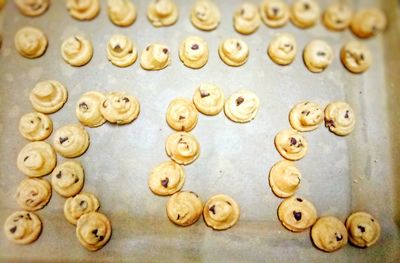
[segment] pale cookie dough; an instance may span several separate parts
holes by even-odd
[[[26,114],[21,117],[19,124],[19,130],[22,136],[27,139],[31,141],[40,141],[45,139],[51,134],[53,129],[53,125],[51,119],[47,116],[41,113],[36,112],[32,112]]]
[[[299,187],[301,182],[301,174],[297,167],[295,166],[294,162],[285,160],[281,160],[273,165],[270,171],[269,176],[269,183],[272,190],[275,195],[279,197],[284,198],[289,197],[295,194]]]
[[[100,10],[100,5],[99,0],[67,0],[67,9],[72,17],[78,20],[91,20],[97,16],[99,14]]]
[[[53,113],[61,109],[66,102],[68,98],[68,93],[66,88],[62,84],[57,81],[53,80],[42,81],[37,83],[30,93],[29,98],[34,109],[39,112],[47,114]]]
[[[295,130],[291,129],[286,129],[288,130],[283,130],[278,133],[275,137],[274,143],[276,148],[281,155],[283,157],[288,160],[295,161],[299,160],[304,157],[307,152],[308,148],[308,144],[306,139],[299,133]]]
[[[329,44],[324,41],[320,40],[313,40],[308,43],[304,49],[303,56],[304,63],[311,72],[317,73],[321,72],[331,64],[334,57],[332,48]]]
[[[179,57],[182,62],[186,66],[190,68],[197,69],[202,67],[206,64],[208,60],[209,54],[208,44],[201,38],[196,36],[190,36],[185,39],[180,45],[179,52]]]
[[[68,222],[74,225],[76,225],[79,218],[84,214],[92,212],[96,212],[99,209],[100,205],[99,201],[97,197],[91,193],[85,192],[86,193],[81,193],[76,195],[76,196],[68,198],[65,202],[64,207],[64,215]]]
[[[89,146],[90,140],[89,135],[83,126],[79,124],[73,125],[66,125],[62,127],[55,131],[53,138],[53,145],[56,151],[64,157],[68,158],[72,158],[77,157],[81,155],[86,151]]]
[[[224,98],[224,94],[222,90],[218,86],[211,84],[203,83],[196,89],[193,98],[193,102],[197,109],[197,110],[206,115],[214,116],[218,114],[222,111],[225,102]]]
[[[21,181],[17,189],[16,194],[16,200],[19,206],[23,209],[29,211],[36,211],[42,209],[50,200],[52,194],[51,187],[50,183],[46,180],[37,178],[29,178]]]
[[[335,217],[330,216],[326,216],[318,219],[316,223],[313,226],[311,230],[311,238],[315,246],[321,250],[325,252],[333,252],[343,247],[347,244],[348,240],[348,234],[346,229],[344,225],[340,220]]]
[[[355,73],[361,73],[366,71],[371,66],[372,62],[372,54],[366,45],[358,41],[350,41],[343,46],[341,50],[340,57],[343,64],[350,72]]]
[[[170,53],[168,47],[162,44],[152,43],[154,44],[150,44],[142,51],[140,64],[143,69],[148,70],[159,70],[163,69],[168,66],[171,62]]]
[[[317,2],[313,0],[296,0],[292,3],[291,8],[291,13],[290,17],[293,24],[300,28],[308,28],[314,26],[317,22],[320,17],[320,9]]]
[[[274,28],[281,27],[287,24],[288,21],[290,16],[290,11],[288,5],[282,0],[263,0],[260,5],[260,9],[261,17],[264,23],[268,26]]]
[[[87,39],[81,36],[74,36],[67,39],[62,43],[61,50],[61,54],[64,60],[69,64],[73,66],[82,66],[88,63],[91,59],[93,55],[93,50],[92,43]]]
[[[338,101],[339,102],[331,102],[325,109],[325,126],[329,128],[329,130],[337,135],[345,136],[351,133],[355,127],[356,119],[353,109],[347,103]]]
[[[212,2],[208,0],[197,0],[192,8],[190,18],[192,24],[198,29],[206,31],[211,31],[218,27],[221,17],[218,7]]]
[[[324,120],[324,113],[321,107],[316,103],[310,101],[306,101],[297,104],[292,108],[289,114],[289,121],[292,128],[298,131],[303,132],[311,131],[317,129]]]
[[[17,211],[10,215],[6,220],[4,224],[4,231],[6,238],[14,243],[22,245],[29,244],[37,240],[40,235],[42,228],[42,223],[39,217],[35,214],[31,212],[21,211]]]
[[[349,235],[349,239],[352,244],[356,246],[364,248],[369,247],[376,243],[380,237],[381,229],[379,222],[371,215],[367,213],[363,212],[355,212],[349,216],[346,220],[346,227]]]
[[[280,65],[288,65],[292,63],[295,58],[297,50],[297,44],[295,39],[292,34],[286,33],[281,33],[274,36],[274,37],[269,44],[267,52],[270,58],[276,63]]]
[[[123,35],[113,35],[109,40],[107,47],[107,57],[110,62],[115,65],[119,67],[126,67],[132,65],[136,61],[137,57],[137,50],[136,46],[127,36]]]
[[[198,121],[198,112],[192,101],[184,98],[177,98],[172,100],[168,106],[166,116],[166,120],[169,126],[173,129],[177,131],[185,131],[187,132],[192,130],[196,125]]]
[[[118,26],[120,26],[124,27],[132,25],[135,21],[137,17],[137,11],[135,6],[132,1],[133,0],[109,0],[107,1],[108,11],[108,16],[112,23]]]
[[[171,195],[181,190],[185,181],[185,175],[184,171],[182,167],[176,163],[172,161],[167,161],[160,164],[153,168],[150,174],[148,181],[149,187],[152,192],[158,195],[162,195],[163,196],[167,195]]]
[[[82,246],[91,251],[96,251],[102,248],[110,239],[112,230],[111,223],[107,217],[103,214],[96,212],[90,212],[82,215],[79,219],[77,223],[76,231],[76,235],[78,239]]]
[[[75,195],[79,193],[83,187],[84,181],[84,170],[82,166],[79,162],[75,161],[66,161],[56,167],[52,173],[51,178],[51,183],[55,191],[59,194],[64,197],[70,197]]]
[[[32,27],[24,27],[17,31],[14,39],[15,47],[19,54],[24,57],[32,59],[37,58],[43,55],[46,50],[48,45],[48,41],[46,36],[40,29]]]
[[[178,8],[174,1],[172,0],[152,0],[148,6],[147,13],[147,17],[153,26],[157,27],[168,26],[173,25],[177,20],[179,15]]]
[[[76,115],[79,120],[83,125],[91,127],[97,127],[103,124],[107,120],[103,116],[100,111],[101,103],[104,101],[105,97],[102,93],[94,91],[90,91],[83,94],[78,101],[76,105]]]
[[[50,5],[50,0],[16,0],[14,1],[17,6],[19,10],[23,15],[30,16],[39,16],[46,12]]]
[[[167,203],[166,208],[168,218],[174,223],[180,226],[188,226],[194,224],[201,216],[203,208],[203,204],[201,200],[196,193],[183,191],[174,194],[170,198]]]
[[[230,38],[225,40],[220,43],[218,51],[219,55],[223,62],[230,66],[236,66],[234,67],[240,66],[246,63],[248,59],[249,55],[249,49],[246,43],[242,40],[233,38]]]
[[[281,202],[278,208],[278,217],[284,227],[291,231],[296,232],[300,232],[305,230],[309,228],[314,224],[317,219],[317,212],[313,204],[307,200],[297,197],[290,197]]]
[[[334,3],[327,7],[323,14],[323,19],[322,19],[326,27],[331,30],[337,31],[341,31],[349,27],[350,24],[353,16],[352,11],[348,6],[342,3]]]
[[[366,38],[371,37],[380,32],[384,30],[387,26],[387,19],[385,13],[380,10],[376,8],[369,8],[363,9],[358,11],[354,16],[351,23],[351,29],[353,33],[357,36],[361,38]]]
[[[56,154],[52,146],[45,142],[33,142],[29,143],[22,148],[18,155],[17,160],[17,165],[18,169],[26,175],[30,177],[40,177],[48,174],[55,168],[57,160]]]
[[[124,92],[112,92],[107,94],[105,98],[101,104],[100,111],[106,120],[112,123],[120,124],[121,125],[130,123],[135,120],[138,116],[140,112],[140,105],[138,100],[133,96],[129,95]]]
[[[225,230],[235,225],[239,219],[240,212],[239,207],[235,201],[229,196],[220,194],[221,195],[216,195],[212,197],[208,200],[204,206],[203,213],[204,220],[207,226],[211,227],[215,230]]]
[[[259,109],[260,104],[259,99],[256,94],[248,90],[239,90],[230,96],[225,103],[224,108],[225,115],[231,120],[238,123],[244,123],[249,122],[255,118]]]
[[[256,31],[259,27],[261,22],[260,21],[260,16],[258,12],[258,7],[254,4],[250,3],[246,2],[248,3],[244,3],[235,11],[233,19],[234,27],[236,31],[242,34],[250,34]]]
[[[165,146],[166,152],[169,157],[174,161],[179,164],[183,165],[187,165],[195,161],[199,157],[200,153],[200,147],[199,143],[195,137],[191,134],[186,132],[177,132],[168,136]]]

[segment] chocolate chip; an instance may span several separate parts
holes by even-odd
[[[372,217],[371,220],[373,223],[375,221]]]
[[[151,46],[147,46],[146,49],[146,51],[149,51],[150,47]]]
[[[74,39],[78,42],[80,43],[80,39],[79,38],[75,36]]]
[[[190,49],[195,50],[199,49],[199,45],[197,44],[195,44],[190,47],[192,48]]]
[[[103,108],[107,108],[107,100],[103,100],[105,101],[102,103]]]
[[[296,145],[297,144],[297,140],[293,137],[291,137],[290,140],[290,146]]]
[[[308,3],[304,3],[304,8],[305,10],[309,10],[310,9],[310,5]]]
[[[333,120],[327,120],[326,119],[325,126],[329,128],[330,127],[335,127],[335,124]]]
[[[239,50],[243,49],[242,48],[241,44],[238,42],[236,44],[236,48]]]
[[[25,204],[29,205],[33,203],[35,201],[32,199],[27,199],[26,201],[25,199]]]
[[[244,102],[244,98],[240,96],[236,99],[236,106],[238,106]]]
[[[169,179],[167,176],[165,179],[161,180],[161,183],[164,188],[167,188],[168,187]]]
[[[337,233],[335,233],[335,236],[337,241],[341,241],[343,238],[343,236],[341,234]]]
[[[302,213],[300,212],[293,211],[294,219],[295,217],[296,221],[300,221],[302,217]]]
[[[358,225],[357,227],[363,234],[365,231],[365,227],[360,225]]]
[[[231,206],[232,206],[230,202],[228,201],[226,201],[227,204]]]
[[[28,220],[32,220],[32,219],[29,213],[27,213],[26,216]]]
[[[184,116],[179,116],[179,120],[183,120],[187,118]]]
[[[349,110],[346,110],[346,112],[344,116],[344,118],[348,119],[349,117]]]
[[[191,191],[188,191],[193,194],[198,198],[200,197],[195,193]]]
[[[74,182],[74,183],[78,183],[79,182],[79,178],[76,178]]]
[[[88,105],[84,102],[83,102],[79,104],[79,108],[84,111],[87,111],[89,109]]]
[[[338,24],[340,24],[344,22],[340,19],[336,19],[335,22]]]
[[[123,100],[127,103],[130,101],[129,98],[125,97],[121,100]]]
[[[61,137],[59,139],[60,144],[62,144],[69,139],[67,138],[69,137],[63,137],[65,138]]]
[[[26,156],[23,161],[25,162],[29,157],[30,156]]]
[[[364,60],[364,56],[361,52],[360,56],[360,60]]]
[[[200,94],[201,98],[202,98],[206,97],[210,95],[211,94],[202,90],[200,90]]]
[[[299,202],[303,202],[303,199],[299,198],[297,198],[295,199]]]
[[[79,204],[79,205],[82,209],[86,209],[87,207],[87,202],[83,200],[81,200]]]
[[[164,54],[167,54],[168,53],[168,49],[166,48],[165,48],[162,50]]]
[[[180,214],[178,214],[176,220],[179,220],[180,218]]]
[[[241,9],[240,14],[240,15],[244,15],[245,11],[245,9]]]
[[[92,229],[92,234],[94,234],[97,238],[98,229],[94,229],[93,231]]]
[[[17,227],[15,226],[10,229],[8,230],[12,233],[15,233],[17,229]]]
[[[35,122],[32,120],[29,122],[32,124]]]
[[[326,56],[326,53],[322,51],[318,51],[317,54],[319,56]]]
[[[215,215],[216,214],[215,209],[215,205],[213,205],[209,208],[209,212],[210,211]]]
[[[122,47],[121,49],[120,45],[117,44],[113,49],[113,50],[117,52],[121,52],[122,51]]]
[[[272,9],[274,17],[275,15],[276,17],[279,11],[279,8],[273,7]]]
[[[55,176],[60,179],[62,176],[62,172],[61,171]]]
[[[98,240],[101,241],[105,240],[104,239],[104,236],[99,236]]]

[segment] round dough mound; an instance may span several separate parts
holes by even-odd
[[[173,129],[177,131],[185,131],[187,132],[192,130],[196,125],[198,121],[198,112],[196,108],[193,103],[189,100],[184,98],[176,98],[170,102],[168,107],[166,116],[166,120],[169,126]]]
[[[40,29],[32,27],[24,27],[17,31],[14,39],[16,50],[24,57],[32,59],[37,58],[43,55],[46,50],[48,45],[48,41],[46,36]]]
[[[288,21],[290,16],[290,11],[288,5],[282,0],[263,0],[260,5],[260,9],[261,17],[264,23],[268,26],[274,28],[281,27],[287,24]]]
[[[275,36],[269,44],[267,52],[270,58],[276,63],[280,65],[288,65],[292,63],[295,58],[297,50],[297,46],[295,38],[291,34],[287,33],[280,33]]]
[[[372,63],[372,54],[366,45],[358,41],[350,41],[343,46],[340,54],[341,60],[343,64],[350,72],[355,73],[361,73],[365,71],[369,68]]]
[[[16,211],[7,218],[4,224],[4,232],[6,237],[11,241],[17,244],[23,245],[32,243],[37,240],[40,235],[42,228],[42,224],[40,218],[35,214],[31,212],[21,211]]]
[[[331,30],[337,31],[341,31],[349,27],[350,24],[353,16],[352,11],[348,6],[342,3],[333,3],[324,11],[323,16],[323,21],[326,27]]]
[[[140,112],[140,105],[138,100],[133,96],[129,95],[124,92],[112,92],[107,94],[104,100],[102,101],[100,110],[102,114],[107,121],[121,125],[130,123],[135,120],[138,116]]]
[[[37,178],[29,178],[21,181],[17,189],[16,198],[17,202],[22,209],[29,211],[36,211],[41,209],[46,206],[50,199],[52,194],[51,187],[50,183],[46,180]]]
[[[165,147],[167,155],[174,161],[179,164],[183,165],[187,165],[195,161],[199,157],[200,153],[200,147],[199,143],[195,137],[191,134],[186,132],[177,132],[168,136]]]
[[[317,2],[313,0],[296,0],[292,3],[291,10],[291,15],[290,17],[293,24],[300,28],[308,28],[314,26],[317,22],[320,17],[320,9]]]
[[[50,5],[50,0],[15,0],[15,4],[16,4],[19,10],[23,15],[35,17],[33,16],[39,16],[46,12]]]
[[[201,200],[196,193],[183,191],[174,194],[170,198],[167,203],[166,208],[167,214],[169,219],[174,223],[180,226],[188,226],[193,224],[201,217],[203,205]]]
[[[321,72],[331,64],[334,57],[332,48],[329,44],[324,41],[320,40],[313,40],[308,43],[304,49],[303,55],[303,59],[308,69],[312,72],[317,73]]]
[[[109,0],[107,1],[108,5],[108,15],[111,22],[118,26],[120,26],[124,27],[132,25],[135,21],[137,17],[137,11],[135,6],[131,0]]]
[[[66,88],[62,84],[57,81],[53,80],[48,80],[44,81],[38,82],[32,90],[29,97],[33,107],[36,111],[47,114],[53,113],[61,109],[66,102],[68,98],[68,93]]]
[[[56,151],[64,157],[68,158],[72,158],[77,157],[81,155],[86,151],[89,146],[90,140],[89,135],[83,126],[79,124],[73,125],[66,125],[60,128],[54,133],[53,140],[53,145]]]
[[[76,225],[79,218],[84,214],[86,214],[91,212],[95,212],[99,209],[100,205],[98,198],[94,195],[90,193],[86,192],[85,193],[77,194],[76,196],[68,198],[65,202],[64,207],[64,215],[68,222],[74,225]]]
[[[313,204],[307,200],[297,197],[291,197],[286,199],[279,205],[278,210],[278,217],[284,227],[291,231],[296,232],[300,232],[305,230],[309,228],[314,224],[317,219],[317,212]]]
[[[170,53],[168,47],[162,44],[152,43],[147,46],[142,52],[141,57],[141,61],[140,63],[142,68],[146,70],[160,70],[166,68],[171,62]]]
[[[283,130],[278,133],[275,137],[274,143],[276,148],[281,155],[283,157],[288,160],[295,161],[299,160],[304,157],[307,152],[308,148],[308,144],[306,139],[300,134],[296,130],[290,129],[286,129],[288,130]]]
[[[353,109],[347,103],[343,102],[331,102],[325,109],[325,126],[329,128],[329,130],[337,135],[345,136],[351,133],[355,127],[356,119]]]
[[[311,230],[311,237],[313,242],[316,247],[325,252],[333,252],[343,247],[347,244],[348,240],[348,236],[347,231],[344,225],[340,220],[335,217],[329,216],[325,216],[327,217],[322,217],[318,219],[318,220],[314,225]]]
[[[256,117],[260,104],[259,99],[256,94],[248,90],[239,90],[230,96],[225,103],[224,108],[225,115],[231,120],[238,123],[244,123],[248,122],[252,120]]]
[[[113,35],[110,39],[107,45],[107,57],[110,62],[115,65],[121,67],[126,67],[132,65],[136,61],[137,57],[137,51],[136,46],[127,36],[123,35]]]
[[[275,195],[279,197],[284,198],[289,197],[295,194],[299,187],[301,182],[301,174],[293,162],[285,160],[282,160],[273,165],[270,171],[269,176],[269,183],[272,190]]]
[[[235,201],[229,196],[220,194],[221,195],[216,195],[212,197],[208,200],[204,206],[203,213],[204,220],[207,225],[215,230],[225,230],[235,225],[239,219],[240,212],[239,207]]]
[[[197,29],[205,31],[209,31],[213,30],[217,28],[220,22],[221,16],[217,6],[212,2],[208,0],[197,0],[192,9],[190,17],[191,22]]]
[[[178,8],[174,1],[172,0],[152,0],[148,6],[147,12],[147,16],[152,25],[156,27],[169,26],[174,24],[177,20],[179,15]]]
[[[91,20],[97,16],[99,14],[100,10],[100,5],[99,0],[67,0],[67,9],[72,17],[78,20]]]
[[[112,230],[111,223],[107,217],[103,214],[96,212],[90,212],[82,215],[78,220],[76,230],[76,234],[82,246],[91,251],[96,251],[102,248],[110,239]]]
[[[64,197],[70,197],[75,195],[79,193],[83,187],[84,181],[84,171],[82,166],[79,162],[75,161],[65,161],[65,162],[57,166],[52,173],[51,178],[51,182],[54,189],[57,193]]]
[[[361,38],[369,38],[382,31],[387,27],[387,19],[385,13],[378,9],[374,8],[363,9],[358,11],[354,16],[351,23],[351,29],[353,33],[357,36]]]
[[[64,60],[69,64],[73,66],[82,66],[87,64],[91,59],[93,55],[93,50],[92,43],[87,39],[81,36],[74,36],[69,38],[64,41],[61,47],[61,53]]]
[[[231,38],[225,40],[220,43],[218,51],[219,55],[223,62],[230,66],[236,66],[234,67],[240,66],[246,63],[248,59],[249,55],[249,49],[246,43],[239,39]]]
[[[379,222],[371,215],[367,213],[363,212],[355,212],[349,216],[346,220],[346,227],[349,235],[349,239],[352,244],[359,247],[365,248],[371,246],[377,242],[380,236],[381,228]]]
[[[212,84],[202,83],[196,90],[193,97],[193,102],[198,111],[206,115],[213,116],[219,114],[222,110],[224,106],[225,101],[223,91],[217,86]]]
[[[302,102],[295,105],[291,110],[289,114],[289,118],[290,124],[292,128],[298,131],[303,132],[311,131],[317,129],[324,120],[324,113],[320,106],[314,102],[306,101],[307,102]]]
[[[27,139],[31,141],[40,141],[45,139],[52,133],[53,127],[51,119],[47,116],[41,113],[33,112],[25,114],[21,118],[19,124],[19,130],[22,136]]]
[[[203,67],[207,63],[209,55],[209,51],[207,43],[203,39],[199,37],[194,36],[190,36],[183,41],[182,42],[179,49],[179,57],[182,62],[186,66],[190,68],[197,69]]]
[[[258,12],[258,8],[255,4],[249,3],[243,3],[235,12],[233,19],[234,27],[236,31],[242,34],[250,34],[254,32],[259,28],[260,24],[260,16]]]
[[[51,145],[45,142],[31,142],[24,146],[19,153],[17,159],[17,165],[18,169],[26,175],[30,177],[40,177],[49,174],[53,170],[56,165],[57,160],[55,151]]]
[[[183,168],[179,165],[172,161],[166,161],[153,168],[150,174],[148,182],[151,191],[156,194],[164,196],[173,194],[181,190],[185,181],[185,174]]]
[[[101,103],[104,101],[105,97],[102,93],[94,91],[90,91],[83,94],[76,104],[76,115],[79,120],[83,125],[91,127],[97,127],[103,124],[107,120],[103,116],[100,111]]]

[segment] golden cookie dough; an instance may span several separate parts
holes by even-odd
[[[68,93],[66,88],[62,84],[57,81],[53,80],[42,81],[37,83],[30,93],[29,98],[31,102],[34,109],[39,112],[47,114],[53,113],[61,109],[66,102],[68,98]]]
[[[260,104],[259,99],[256,94],[248,90],[239,90],[230,96],[225,103],[224,108],[225,115],[231,120],[238,123],[244,123],[249,122],[255,118],[257,114]]]
[[[321,250],[325,252],[333,252],[343,247],[347,244],[348,240],[348,234],[345,226],[340,220],[335,217],[330,216],[326,216],[318,219],[316,223],[313,226],[311,230],[311,238],[315,246]]]
[[[2,10],[2,9],[5,5],[6,4],[6,0],[0,0],[0,10]]]
[[[284,227],[291,231],[296,232],[300,232],[305,230],[309,228],[314,224],[317,219],[317,212],[313,204],[307,200],[295,196],[286,199],[282,201],[278,208],[278,217]]]
[[[50,0],[16,0],[14,1],[17,6],[19,10],[23,15],[35,17],[33,16],[39,16],[46,12],[50,5]]]
[[[91,20],[94,18],[99,14],[100,10],[100,5],[99,0],[67,0],[67,9],[72,17],[78,20]]]
[[[96,212],[99,209],[100,205],[99,201],[97,197],[91,193],[85,192],[86,193],[81,193],[76,195],[76,196],[68,198],[65,202],[64,207],[64,215],[68,222],[74,225],[76,225],[79,218],[84,214],[92,212]]]
[[[89,146],[90,140],[89,135],[83,126],[79,124],[73,124],[69,125],[66,125],[62,127],[55,131],[53,138],[53,145],[56,151],[64,157],[67,158],[73,158],[77,157],[81,155],[86,151]]]
[[[202,67],[206,64],[208,60],[209,54],[208,44],[201,38],[196,36],[190,36],[185,39],[180,45],[179,52],[179,57],[182,62],[186,66],[190,68],[197,69]]]
[[[256,31],[259,27],[261,22],[260,21],[260,16],[258,12],[258,7],[254,4],[250,3],[246,2],[248,3],[242,3],[240,7],[235,11],[233,19],[234,27],[236,31],[242,34],[250,34]]]
[[[17,166],[20,171],[26,175],[30,177],[40,177],[48,174],[54,169],[56,165],[57,159],[56,153],[51,145],[45,142],[39,141],[41,142],[32,142],[25,145],[21,150],[18,155],[17,160]]]
[[[101,104],[100,111],[101,113],[107,121],[121,125],[130,123],[135,120],[138,116],[140,112],[140,105],[138,100],[133,96],[129,95],[124,92],[112,92],[107,94],[105,98]]]
[[[288,5],[282,0],[263,0],[260,5],[260,9],[261,17],[264,23],[268,26],[274,28],[281,27],[287,24],[288,21],[290,16],[290,11]]]
[[[19,124],[19,130],[22,136],[27,139],[31,141],[40,141],[45,139],[51,134],[53,129],[53,125],[51,119],[47,116],[41,113],[36,112],[32,112],[26,114],[21,117]]]
[[[376,243],[380,237],[381,229],[379,222],[371,215],[365,212],[355,212],[350,215],[346,220],[345,224],[349,235],[349,239],[352,244],[359,247],[364,248],[369,247]]]
[[[317,104],[313,102],[309,101],[305,101],[297,104],[292,108],[289,114],[289,119],[291,127],[296,130],[300,132],[305,132],[314,130],[318,128],[324,119],[324,113],[321,107]]]
[[[308,28],[314,26],[317,22],[320,17],[320,9],[317,2],[314,0],[295,0],[292,4],[290,10],[291,8],[291,13],[290,17],[293,24],[300,28]]]
[[[273,165],[270,171],[269,176],[269,183],[272,190],[275,195],[279,197],[284,198],[289,197],[295,194],[299,187],[301,182],[301,174],[297,167],[295,166],[294,162],[285,160],[281,160]]]
[[[162,195],[163,196],[167,195],[171,195],[181,190],[185,181],[185,175],[184,171],[182,167],[176,163],[172,161],[167,161],[160,164],[153,168],[150,174],[148,181],[149,187],[152,192],[158,195]]]
[[[107,57],[110,62],[115,65],[119,67],[126,67],[132,65],[136,61],[137,57],[137,50],[136,46],[127,36],[123,35],[113,35],[110,39],[107,45]]]
[[[331,64],[334,57],[332,48],[329,44],[324,41],[320,40],[313,40],[308,43],[304,49],[303,55],[303,59],[305,64],[310,71],[314,73],[318,73],[321,72]]]
[[[125,27],[132,25],[135,21],[137,17],[137,11],[135,6],[132,1],[133,0],[109,0],[107,1],[108,9],[108,16],[112,23],[118,26]]]
[[[105,215],[98,212],[90,212],[82,215],[79,219],[77,223],[76,231],[76,235],[78,239],[82,246],[91,251],[96,251],[102,248],[110,239],[112,230],[110,221]]]
[[[340,55],[342,63],[350,72],[355,73],[360,73],[364,72],[368,70],[372,63],[372,54],[366,45],[358,41],[349,41],[342,47]]]
[[[304,157],[307,152],[308,148],[308,144],[306,139],[299,133],[295,130],[291,129],[286,129],[288,130],[283,130],[278,133],[275,137],[274,143],[276,148],[281,155],[283,157],[288,160],[295,161],[299,160]]]
[[[37,58],[43,55],[46,50],[48,45],[48,41],[46,36],[40,29],[32,27],[24,27],[17,31],[14,39],[15,47],[21,56],[32,59]]]
[[[233,38],[230,38],[225,40],[220,43],[218,51],[219,55],[223,62],[230,66],[236,66],[234,67],[240,66],[246,63],[248,59],[249,53],[249,49],[246,43],[242,40]]]
[[[167,203],[166,208],[168,218],[174,223],[180,226],[188,226],[194,224],[201,216],[203,208],[203,204],[201,200],[196,193],[183,191],[174,194],[170,198]]]
[[[23,209],[29,211],[36,211],[42,209],[50,200],[52,194],[51,187],[50,183],[46,180],[38,178],[29,178],[22,180],[17,189],[16,194],[16,200],[19,206]]]
[[[384,31],[387,26],[387,19],[385,13],[380,10],[376,8],[368,8],[366,9],[362,9],[357,12],[356,13],[353,18],[350,26],[353,33],[357,36],[361,38],[369,38],[382,31]]]
[[[350,134],[353,130],[355,126],[356,118],[353,110],[350,105],[344,102],[336,101],[338,102],[331,102],[325,109],[325,126],[329,128],[329,130],[337,135],[344,136]]]
[[[334,3],[327,7],[323,14],[323,22],[328,29],[336,31],[342,31],[347,28],[348,28],[351,22],[353,14],[351,8],[346,5],[342,3]]]
[[[94,91],[90,91],[83,94],[78,101],[76,105],[76,115],[79,120],[83,125],[91,127],[97,127],[103,124],[107,120],[103,116],[100,111],[101,103],[105,100],[105,96],[102,93]]]
[[[14,243],[22,245],[29,244],[37,240],[41,233],[42,228],[42,224],[40,218],[35,214],[31,212],[21,211],[16,211],[7,218],[4,224],[4,231],[6,238]]]
[[[82,166],[79,162],[75,161],[66,161],[56,167],[52,173],[51,178],[51,183],[55,191],[59,194],[64,197],[70,197],[75,195],[79,193],[83,187],[84,181],[84,171]]]
[[[175,24],[178,18],[179,14],[178,8],[174,1],[172,0],[152,0],[148,6],[147,13],[147,17],[153,26],[157,27],[168,26]]]
[[[174,161],[179,164],[183,165],[187,165],[195,161],[199,157],[200,153],[200,147],[199,143],[195,137],[191,134],[186,132],[177,132],[168,136],[165,146],[166,152],[169,157]]]
[[[192,101],[184,98],[177,98],[173,100],[169,104],[166,115],[166,120],[169,126],[173,129],[177,131],[184,131],[188,132],[192,130],[196,125],[198,121],[198,112]]]
[[[92,43],[87,39],[81,36],[74,36],[65,40],[62,44],[61,49],[61,53],[64,60],[69,64],[77,67],[85,65],[90,61],[93,55],[93,50]]]
[[[207,226],[211,227],[215,230],[225,230],[235,225],[239,219],[240,212],[239,207],[235,201],[230,197],[226,195],[219,194],[212,197],[208,200],[204,206],[203,213],[204,220]]]
[[[218,86],[211,84],[206,83],[202,83],[195,91],[193,98],[193,102],[198,111],[206,115],[213,116],[219,114],[222,110],[224,106],[225,101],[223,92]]]
[[[170,53],[168,47],[162,44],[152,43],[154,44],[150,44],[142,51],[140,64],[143,69],[148,70],[159,70],[163,69],[168,66],[171,62]]]
[[[287,33],[281,33],[274,36],[274,37],[269,44],[267,52],[270,58],[276,63],[280,65],[288,65],[292,63],[295,58],[297,50],[297,46],[295,38],[291,34]]]
[[[208,0],[197,0],[192,8],[190,18],[191,22],[197,29],[205,31],[210,31],[216,29],[220,23],[221,17],[218,7],[212,2]]]

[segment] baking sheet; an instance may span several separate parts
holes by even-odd
[[[177,0],[180,10],[180,18],[174,26],[166,28],[153,28],[145,17],[147,1],[134,0],[138,10],[138,18],[134,25],[127,28],[116,27],[107,18],[105,1],[101,1],[101,14],[91,22],[76,21],[67,14],[64,1],[54,1],[47,13],[37,18],[23,17],[10,0],[2,14],[4,39],[0,54],[0,220],[2,225],[8,215],[19,208],[13,196],[19,182],[25,177],[15,168],[18,151],[27,143],[18,133],[18,123],[20,116],[33,110],[28,98],[29,92],[38,80],[57,79],[68,88],[69,98],[63,109],[51,116],[55,129],[66,124],[77,122],[74,112],[75,103],[84,92],[94,90],[105,92],[116,90],[126,91],[136,96],[142,104],[139,119],[130,125],[118,126],[107,124],[95,129],[88,129],[91,139],[89,150],[77,160],[82,161],[86,174],[84,190],[95,193],[101,201],[101,210],[112,220],[113,232],[110,242],[98,252],[90,252],[81,247],[75,235],[75,228],[64,219],[63,212],[64,199],[54,193],[49,205],[38,213],[43,222],[43,232],[36,242],[28,246],[18,246],[7,241],[3,233],[0,234],[0,260],[6,262],[23,260],[41,262],[49,261],[90,262],[118,261],[157,262],[322,262],[395,262],[400,256],[400,235],[399,224],[400,212],[399,141],[397,133],[399,126],[399,33],[397,1],[352,1],[353,7],[382,5],[390,20],[389,30],[383,35],[364,41],[374,53],[374,64],[366,74],[354,75],[345,70],[338,59],[341,44],[355,37],[348,31],[340,33],[329,32],[320,24],[311,29],[301,30],[291,25],[278,29],[270,29],[263,25],[254,35],[242,36],[234,31],[231,20],[233,12],[241,0],[217,1],[223,20],[216,31],[202,32],[193,27],[188,18],[192,1]],[[315,205],[320,215],[334,215],[344,220],[349,213],[356,210],[367,210],[378,218],[382,226],[382,235],[378,244],[368,249],[358,249],[350,245],[335,253],[327,254],[313,248],[308,231],[295,234],[284,229],[277,220],[276,211],[281,200],[272,194],[267,181],[270,167],[281,158],[273,146],[273,138],[278,131],[289,127],[288,113],[293,104],[303,100],[313,100],[324,105],[333,100],[346,100],[353,106],[357,115],[357,124],[353,133],[345,138],[335,136],[323,127],[314,132],[304,134],[309,142],[309,153],[297,164],[304,177],[298,195],[310,199]],[[221,86],[226,96],[243,87],[252,90],[260,97],[261,107],[255,121],[242,125],[231,122],[222,113],[215,117],[200,115],[199,122],[193,133],[201,143],[201,157],[193,164],[184,168],[187,175],[184,190],[194,191],[205,201],[214,194],[224,193],[233,197],[240,204],[241,214],[239,223],[232,229],[222,232],[213,231],[200,220],[191,227],[181,228],[170,223],[165,212],[166,198],[153,195],[147,185],[148,174],[152,167],[167,159],[164,149],[165,139],[172,131],[165,122],[165,112],[169,101],[178,96],[191,98],[195,87],[202,82],[211,82]],[[158,41],[167,44],[172,51],[172,64],[163,71],[149,72],[141,69],[138,61],[129,68],[117,68],[106,60],[106,42],[113,33],[123,33],[134,39],[140,51],[149,43]],[[20,57],[13,45],[14,34],[21,26],[37,26],[46,33],[49,39],[49,48],[42,58],[31,60]],[[68,65],[61,59],[60,46],[65,38],[78,33],[88,36],[94,42],[94,57],[88,65],[77,69]],[[331,66],[321,74],[310,73],[303,64],[300,52],[306,43],[315,38],[325,39],[335,49],[335,59]],[[190,35],[199,35],[209,43],[210,57],[208,64],[200,70],[187,69],[178,59],[179,41]],[[279,32],[292,32],[298,42],[299,51],[293,64],[285,67],[275,65],[266,55],[266,47],[273,35]],[[221,40],[231,36],[243,38],[250,47],[250,58],[246,64],[237,68],[228,67],[218,58],[217,47]],[[321,1],[321,7],[326,7],[329,1]]]

